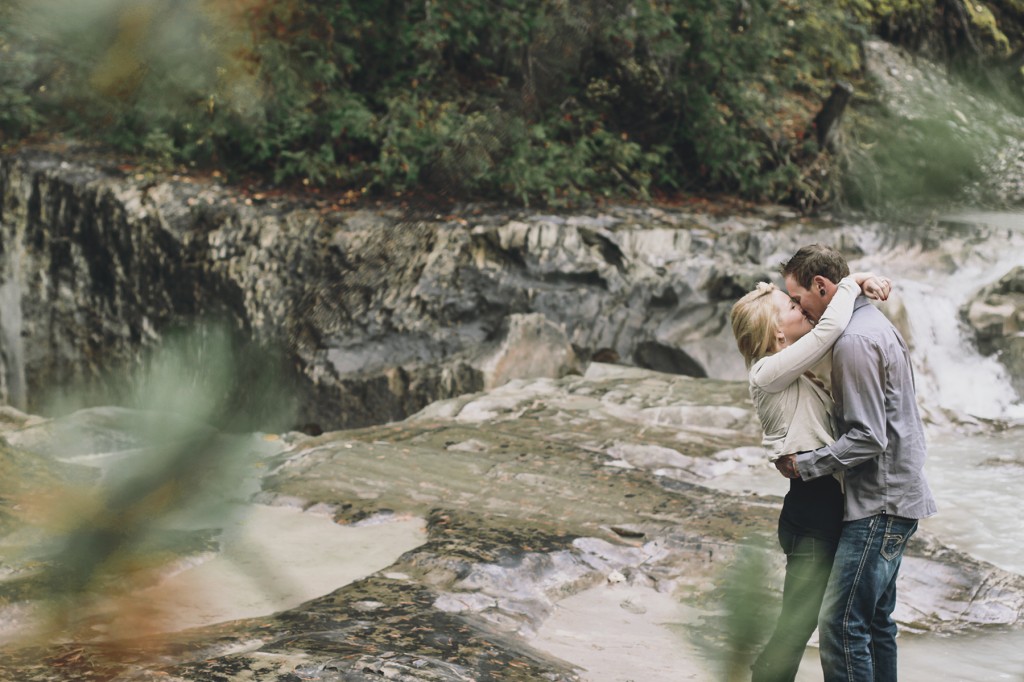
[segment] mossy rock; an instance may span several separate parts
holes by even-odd
[[[1000,28],[997,20],[991,9],[985,4],[971,0],[967,0],[963,3],[972,24],[977,30],[976,35],[980,35],[986,43],[992,46],[1002,55],[1008,55],[1011,51],[1010,41]]]

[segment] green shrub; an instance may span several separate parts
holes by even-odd
[[[0,142],[17,139],[30,135],[43,121],[43,117],[36,107],[33,97],[46,84],[37,81],[37,73],[41,71],[39,61],[31,50],[27,50],[17,34],[11,30],[12,14],[11,8],[0,5],[0,89]]]
[[[802,168],[815,161],[816,149],[808,153],[802,137],[833,79],[857,70],[857,24],[828,0],[578,0],[341,0],[329,3],[295,0],[222,4],[177,0],[20,0],[17,29],[35,45],[20,74],[4,75],[2,92],[11,105],[0,123],[6,136],[19,137],[39,124],[137,153],[163,164],[215,165],[233,174],[260,174],[277,183],[299,182],[390,194],[423,190],[520,203],[580,203],[595,197],[647,197],[652,192],[678,189],[728,191],[756,198],[789,199]],[[56,67],[44,77],[47,92],[15,96],[39,60],[31,55],[50,54]]]

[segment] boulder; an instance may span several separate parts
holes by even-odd
[[[979,351],[984,354],[997,356],[1009,373],[1012,385],[1019,394],[1024,395],[1024,267],[1015,267],[997,281],[978,292],[962,309],[961,314],[973,332]]]
[[[499,386],[513,379],[527,379],[545,377],[558,378],[579,371],[579,364],[573,348],[563,328],[539,314],[512,314],[506,320],[503,330],[504,336],[501,340],[491,344],[492,348],[482,352],[475,365],[482,371],[484,388],[489,389]]]

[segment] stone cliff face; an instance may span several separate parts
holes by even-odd
[[[856,263],[872,267],[882,253],[914,271],[952,273],[973,245],[1000,238],[998,229],[955,223],[903,227],[804,220],[776,209],[731,218],[680,210],[620,207],[589,216],[463,213],[414,219],[398,213],[332,210],[260,199],[215,184],[182,178],[151,179],[98,168],[41,151],[0,158],[0,399],[29,411],[42,412],[55,390],[73,387],[87,404],[119,402],[111,387],[125,382],[171,334],[216,323],[228,327],[237,349],[263,349],[257,364],[241,368],[240,393],[264,391],[258,375],[280,373],[285,389],[275,389],[270,409],[284,412],[286,390],[296,407],[290,423],[312,430],[355,427],[401,419],[436,400],[493,387],[510,378],[576,373],[594,358],[666,372],[738,380],[745,374],[727,322],[730,305],[757,281],[776,279],[775,267],[801,245],[817,241],[837,245]],[[249,429],[262,428],[264,415],[254,407]]]
[[[24,153],[0,160],[0,342],[3,364],[1,396],[15,406],[37,410],[55,387],[75,386],[99,393],[113,375],[130,372],[172,331],[216,321],[231,329],[237,344],[283,350],[284,368],[299,405],[298,421],[326,428],[349,427],[402,418],[435,400],[471,392],[501,380],[504,354],[554,358],[536,371],[557,377],[595,354],[654,369],[700,376],[739,376],[738,358],[722,348],[727,307],[754,279],[767,275],[759,265],[766,249],[789,250],[792,241],[775,238],[779,219],[765,216],[726,220],[647,209],[619,209],[598,217],[460,215],[413,221],[388,213],[322,212],[313,208],[253,201],[216,185],[172,178],[158,181],[98,169],[46,153]]]
[[[3,396],[17,406],[37,408],[47,390],[57,386],[102,387],[108,374],[137,369],[148,350],[173,330],[214,322],[229,327],[238,343],[283,349],[307,418],[322,420],[325,427],[395,419],[433,400],[482,387],[480,373],[459,362],[444,363],[473,331],[443,335],[424,328],[427,321],[445,325],[460,315],[430,295],[418,299],[413,291],[437,244],[435,227],[351,216],[323,218],[317,211],[246,207],[238,196],[214,186],[171,181],[155,184],[71,164],[50,156],[34,154],[4,160],[0,173],[2,244]],[[437,300],[439,311],[419,310]]]
[[[307,431],[351,429],[312,437],[285,433],[275,454],[260,460],[259,503],[298,506],[350,525],[403,514],[426,520],[427,542],[384,571],[282,613],[178,634],[173,640],[132,644],[111,657],[105,643],[69,641],[58,650],[3,652],[4,667],[41,679],[124,673],[181,679],[468,679],[576,680],[577,671],[528,644],[562,597],[617,580],[682,597],[714,614],[720,603],[723,570],[751,537],[770,542],[779,498],[714,489],[725,474],[762,465],[757,431],[727,319],[731,304],[802,244],[818,241],[838,245],[855,263],[919,282],[950,276],[962,267],[1007,269],[1005,256],[1021,246],[1020,226],[984,227],[962,220],[909,227],[812,221],[775,209],[725,218],[691,211],[620,207],[585,216],[464,211],[445,216],[349,210],[278,200],[195,179],[130,173],[64,152],[26,151],[0,158],[0,402],[42,412],[54,391],[72,390],[87,404],[107,404],[155,350],[182,330],[227,327],[239,356],[256,349],[236,388],[245,395],[264,386],[253,375],[281,373],[287,394],[271,395],[272,406],[296,405],[290,423]],[[902,570],[901,621],[921,631],[956,631],[1019,623],[1024,604],[1022,580],[920,534]],[[95,471],[54,459],[68,454],[56,423],[0,410],[0,459],[17,494],[3,494],[3,535],[21,532],[17,499],[73,481],[92,481]],[[1020,383],[1021,273],[1015,271],[963,307],[984,352],[999,352]],[[103,411],[83,411],[71,418],[86,454],[130,458],[155,445],[131,442]],[[3,597],[7,606],[31,599],[36,565],[19,566]],[[205,527],[176,550],[190,561],[216,550],[217,536]],[[931,339],[911,333],[900,293],[885,309],[918,349]],[[108,623],[80,615],[91,638]],[[766,552],[776,589],[782,556]],[[252,414],[252,430],[274,415]],[[942,295],[929,290],[920,311]],[[709,615],[709,632],[725,629]],[[130,412],[118,424],[140,420]]]

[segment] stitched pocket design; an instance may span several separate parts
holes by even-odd
[[[886,533],[881,544],[880,553],[885,560],[890,561],[899,557],[902,553],[908,536],[899,534],[890,533]]]

